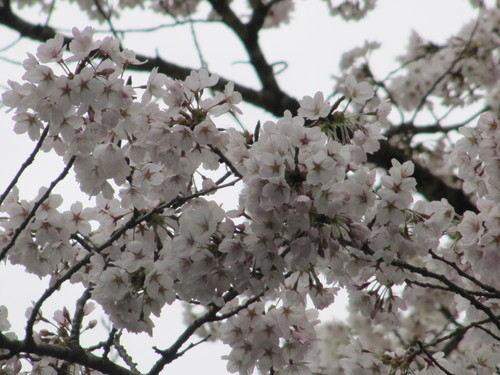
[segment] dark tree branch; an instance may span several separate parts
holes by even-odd
[[[224,306],[210,306],[208,311],[203,315],[192,322],[169,348],[165,350],[155,349],[162,356],[149,371],[148,375],[158,375],[166,365],[182,355],[188,350],[198,344],[192,344],[186,349],[180,352],[180,349],[195,332],[199,328],[206,323],[223,320],[235,315],[239,312],[258,300],[264,295],[265,291],[247,300],[247,301],[233,310],[223,315],[216,315]],[[229,290],[223,297],[225,304],[238,296],[238,293],[234,290]]]
[[[500,299],[500,291],[493,287],[487,285],[481,282],[460,269],[457,264],[453,263],[438,255],[430,249],[429,253],[432,257],[432,258],[440,261],[446,264],[452,268],[463,278],[467,279],[487,292],[492,293],[488,298],[493,298]]]
[[[114,340],[114,346],[118,353],[120,357],[127,365],[131,370],[133,373],[140,374],[139,370],[137,369],[137,365],[133,360],[131,356],[130,356],[125,348],[120,342],[121,332],[120,332],[115,335]]]
[[[82,322],[85,315],[84,310],[86,302],[90,299],[91,295],[91,289],[87,288],[82,295],[77,301],[74,315],[72,319],[72,325],[70,335],[70,342],[71,346],[76,347],[80,347],[80,337]]]
[[[105,242],[99,246],[92,249],[87,255],[74,265],[50,287],[47,289],[35,304],[30,317],[27,323],[25,339],[27,343],[33,342],[33,328],[38,312],[45,300],[49,298],[54,292],[58,290],[64,282],[68,280],[85,265],[88,263],[92,255],[99,253],[110,246],[129,230],[135,227],[141,223],[149,221],[151,217],[162,212],[165,208],[172,207],[179,207],[186,202],[197,197],[202,196],[210,192],[236,184],[240,179],[238,178],[228,183],[213,187],[190,195],[185,197],[176,197],[169,202],[158,206],[154,209],[147,213],[138,217],[133,217],[119,229],[117,229],[111,237]],[[86,249],[90,245],[84,242]],[[78,238],[76,235],[72,238]]]
[[[448,287],[449,291],[457,295],[459,295],[470,302],[476,309],[485,313],[490,319],[493,324],[500,330],[500,320],[493,314],[492,310],[483,304],[468,291],[462,288],[448,279],[448,278],[443,275],[430,271],[424,267],[418,267],[400,260],[394,260],[391,264],[396,267],[407,270],[415,274],[421,275],[421,276],[439,281]],[[411,283],[415,283],[412,280]]]
[[[439,285],[423,282],[412,280],[405,280],[405,282],[409,285],[415,285],[419,286],[423,288],[432,289],[437,289],[449,292],[454,293],[455,291],[446,286]],[[465,291],[471,295],[479,297],[489,298],[493,298],[498,299],[498,294],[496,294],[481,292],[474,291],[463,289]]]
[[[164,350],[160,350],[156,348],[157,353],[161,354],[161,358],[156,362],[147,375],[158,375],[162,371],[165,366],[173,361],[177,358],[182,355],[179,351],[182,346],[195,332],[199,328],[206,323],[214,321],[216,314],[222,307],[211,307],[208,312],[191,323],[183,332],[174,343],[168,349]]]
[[[96,350],[101,349],[103,350],[103,354],[102,357],[107,359],[110,352],[114,342],[114,336],[118,334],[118,330],[116,328],[112,328],[109,333],[108,336],[107,340],[105,341],[100,342],[92,346],[84,348],[87,352],[91,352]]]
[[[435,360],[431,353],[429,353],[424,347],[423,345],[420,341],[417,343],[422,353],[424,353],[432,365],[428,365],[428,367],[432,367],[436,366],[437,367],[443,372],[447,375],[453,375],[452,373],[447,370]]]
[[[41,135],[35,147],[27,159],[23,163],[15,176],[0,197],[0,206],[3,202],[12,189],[13,187],[17,185],[19,179],[24,172],[34,161],[36,156],[41,148],[42,144],[48,133],[49,127],[50,126],[46,126]]]
[[[24,341],[15,340],[7,338],[4,334],[0,333],[0,348],[9,350],[12,356],[21,353],[28,353],[40,356],[46,356],[81,365],[101,372],[105,374],[114,375],[136,375],[135,373],[124,368],[118,365],[106,358],[102,358],[80,349],[52,344],[36,343],[32,342],[28,344]]]
[[[47,25],[35,25],[25,21],[12,12],[10,5],[10,1],[3,0],[3,7],[0,7],[0,23],[12,29],[17,31],[24,37],[34,40],[42,41],[46,41],[54,37],[56,34],[55,30],[51,27]],[[71,38],[65,38],[65,42],[68,43],[71,41]]]
[[[209,147],[213,153],[215,153],[220,159],[229,169],[235,176],[241,179],[244,177],[241,174],[234,166],[230,161],[223,153],[223,152],[216,147],[209,145]]]
[[[416,266],[399,259],[395,259],[387,263],[387,264],[396,268],[409,271],[415,275],[419,275],[427,279],[437,280],[446,286],[446,288],[438,288],[458,295],[459,295],[465,299],[478,310],[486,314],[491,322],[495,325],[497,329],[500,329],[500,319],[494,314],[490,308],[480,301],[483,297],[476,298],[467,290],[454,283],[443,274],[439,274],[431,271],[425,267]],[[366,242],[359,250],[368,255],[373,256],[375,253]],[[419,281],[405,279],[406,284],[413,284],[418,285]],[[423,287],[431,287],[431,284],[423,284]],[[490,296],[492,297],[497,295],[495,294]],[[381,258],[380,261],[384,262]]]
[[[99,1],[100,0],[94,0],[94,3],[99,13],[105,20],[108,25],[109,29],[115,38],[119,39],[117,31],[115,29],[111,19],[111,12],[106,12],[101,5]]]
[[[488,105],[475,113],[465,120],[461,122],[450,125],[443,126],[439,121],[433,124],[423,125],[417,125],[411,122],[399,124],[400,125],[393,126],[387,131],[383,134],[389,139],[396,135],[405,134],[409,134],[410,136],[418,134],[432,134],[441,133],[445,134],[450,132],[455,131],[464,126],[469,124],[481,115],[491,109]]]
[[[276,80],[272,65],[268,63],[258,41],[259,37],[258,33],[263,23],[268,10],[267,6],[261,5],[256,7],[250,23],[246,24],[242,23],[232,10],[227,2],[216,0],[208,0],[213,8],[221,17],[224,23],[239,37],[249,56],[251,65],[253,66],[258,77],[262,85],[264,91],[268,91],[278,95],[283,95]]]

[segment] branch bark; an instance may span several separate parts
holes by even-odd
[[[102,358],[89,353],[82,349],[51,344],[37,343],[32,342],[27,344],[25,341],[11,340],[0,332],[0,348],[9,350],[12,357],[18,353],[28,353],[40,356],[48,356],[72,363],[78,364],[98,371],[105,374],[114,375],[137,375],[137,374],[118,365],[106,358]]]

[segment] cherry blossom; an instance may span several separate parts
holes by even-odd
[[[346,79],[345,85],[350,98],[355,102],[360,103],[358,104],[363,104],[374,95],[371,86],[366,82],[362,82],[358,83],[353,75],[349,75]]]
[[[0,259],[48,281],[48,289],[26,312],[25,338],[18,338],[11,328],[6,306],[0,306],[0,372],[13,375],[25,370],[50,375],[61,372],[131,374],[140,372],[120,341],[121,334],[162,336],[155,325],[171,304],[186,304],[186,329],[167,350],[163,339],[153,350],[159,358],[149,374],[159,374],[165,365],[209,338],[227,344],[227,371],[250,375],[256,371],[272,374],[491,374],[498,371],[500,346],[498,341],[500,241],[500,130],[497,105],[498,89],[498,8],[480,13],[479,22],[467,25],[444,45],[431,45],[414,33],[400,69],[379,82],[369,68],[369,52],[379,46],[372,42],[348,52],[341,61],[342,74],[332,96],[320,91],[289,102],[290,108],[250,129],[232,128],[226,118],[245,115],[238,105],[253,91],[201,68],[177,80],[155,67],[145,76],[126,79],[131,64],[140,64],[139,56],[109,36],[97,41],[94,28],[73,29],[69,46],[59,33],[24,59],[22,82],[9,81],[1,100],[11,113],[14,132],[36,143],[35,150],[0,198]],[[249,7],[263,16],[240,22],[230,3],[216,3],[207,18],[237,29],[252,60],[260,58],[252,28],[270,27],[291,21],[294,1],[250,3]],[[62,173],[30,199],[23,196],[16,181],[40,150],[52,153],[62,161]],[[69,281],[83,290],[75,305],[61,306],[51,318],[44,315],[44,302]],[[481,102],[485,110],[454,126],[432,111],[443,105],[452,109]],[[349,318],[321,327],[318,311],[333,306],[341,290],[348,294]],[[328,8],[346,19],[359,19],[374,7],[375,1],[344,1]],[[110,337],[93,347],[84,347],[79,337],[98,325],[99,310],[109,317]],[[161,1],[153,3],[153,10],[179,17],[191,17],[200,2]],[[71,202],[55,190],[60,180],[74,175],[79,190],[91,199]],[[252,100],[267,99],[275,80],[258,71],[263,88]],[[443,132],[434,149],[418,140],[419,132]],[[433,187],[420,184],[434,183],[450,194],[437,200],[427,199]],[[90,16],[102,20],[104,15],[86,2],[78,2]],[[237,194],[235,208],[217,200],[220,194]],[[420,124],[420,116],[427,110],[436,121],[430,125]],[[135,7],[139,1],[124,1],[120,7]],[[116,353],[123,361],[109,360]],[[192,340],[196,331],[202,341]]]
[[[44,44],[39,46],[37,50],[37,56],[40,62],[44,63],[53,62],[57,62],[62,61],[64,42],[64,38],[61,34],[57,34],[53,39],[51,39]]]

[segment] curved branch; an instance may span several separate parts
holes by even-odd
[[[392,265],[399,268],[405,269],[413,273],[418,274],[427,278],[435,279],[439,281],[448,287],[450,292],[452,292],[460,296],[469,301],[469,303],[477,309],[483,312],[490,318],[492,323],[500,330],[500,320],[493,313],[490,308],[487,307],[467,291],[452,282],[447,278],[443,275],[430,271],[424,267],[420,267],[411,265],[403,261],[399,260],[393,260]]]
[[[258,41],[258,34],[261,26],[268,11],[268,7],[263,5],[255,8],[251,21],[247,24],[243,24],[232,10],[227,2],[216,0],[208,0],[213,8],[221,17],[223,21],[239,38],[246,50],[249,56],[251,64],[254,68],[257,75],[262,85],[263,90],[272,92],[276,95],[282,93],[276,80],[272,65],[268,63]]]
[[[120,366],[108,359],[96,356],[78,348],[68,347],[53,344],[35,343],[33,342],[27,343],[23,341],[9,339],[4,334],[0,333],[0,348],[9,350],[12,355],[19,353],[27,353],[42,356],[46,356],[81,365],[98,371],[105,374],[114,375],[136,375],[135,373]]]
[[[173,361],[181,355],[179,351],[183,344],[193,335],[196,330],[206,323],[211,322],[215,320],[216,314],[222,307],[211,307],[208,312],[191,323],[178,338],[168,349],[164,350],[160,350],[155,348],[157,352],[161,354],[161,358],[156,362],[147,375],[158,375],[162,371],[165,366]]]

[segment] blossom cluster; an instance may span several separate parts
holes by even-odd
[[[74,1],[81,11],[85,13],[88,18],[103,23],[110,18],[119,18],[125,10],[137,8],[146,8],[158,14],[171,16],[174,20],[189,19],[194,15],[199,13],[201,0],[121,0],[111,3],[97,3],[84,0],[78,0]],[[261,5],[267,8],[266,15],[262,27],[267,28],[277,27],[282,24],[288,22],[294,9],[294,0],[282,0],[278,1],[264,0]],[[349,0],[332,9],[332,14],[342,14],[343,17],[357,19],[361,18],[366,14],[367,10],[373,9],[373,4],[368,4],[360,10],[358,5]],[[50,13],[53,7],[50,1],[42,0],[14,0],[13,3],[16,3],[21,8],[35,4],[40,5],[43,12]],[[204,8],[205,13],[204,17],[209,20],[220,20],[220,15],[213,11],[206,12]],[[243,9],[242,13],[244,14],[248,11],[245,6],[250,7],[250,4],[241,4]],[[374,3],[374,0],[370,0],[369,3]]]
[[[451,38],[443,45],[438,45],[424,40],[416,33],[411,34],[410,45],[406,54],[400,57],[400,61],[405,64],[406,74],[397,76],[391,83],[391,91],[397,96],[393,99],[406,110],[415,110],[420,104],[423,99],[425,105],[431,108],[439,104],[447,107],[468,105],[484,98],[494,112],[499,113],[499,71],[497,61],[500,38],[495,31],[500,20],[500,9],[490,9],[489,11],[480,13],[479,19],[475,20],[464,26],[459,33]],[[432,91],[432,97],[438,98],[439,102],[432,101],[429,95]],[[449,71],[454,72],[449,79]]]
[[[55,151],[75,174],[80,190],[95,199],[95,205],[72,204],[69,210],[60,209],[64,198],[43,187],[32,201],[23,199],[16,188],[12,188],[0,207],[7,217],[0,221],[1,256],[40,277],[50,276],[53,285],[66,279],[84,286],[110,318],[114,328],[154,335],[154,317],[160,317],[164,306],[179,301],[199,306],[212,313],[212,321],[223,320],[214,334],[232,348],[227,357],[229,371],[250,374],[254,369],[281,374],[308,374],[333,368],[344,374],[392,374],[397,370],[427,375],[441,366],[454,373],[472,374],[473,369],[493,373],[498,363],[491,334],[476,329],[466,342],[478,350],[473,352],[461,346],[447,358],[440,344],[453,329],[448,322],[434,318],[422,327],[423,318],[444,310],[465,327],[483,324],[494,330],[494,320],[483,322],[485,310],[498,317],[499,307],[489,299],[497,293],[493,287],[485,290],[483,283],[497,286],[499,258],[500,126],[494,113],[482,114],[476,128],[462,128],[463,137],[450,157],[466,192],[476,199],[479,213],[468,212],[458,218],[449,202],[415,200],[414,163],[392,160],[392,167],[384,174],[366,164],[368,157],[379,149],[391,107],[387,101],[375,99],[372,85],[347,74],[342,90],[346,95],[332,105],[321,92],[303,98],[296,116],[287,110],[277,121],[266,121],[251,134],[227,128],[223,114],[241,114],[238,104],[243,99],[230,82],[210,97],[208,90],[219,86],[219,77],[204,70],[194,71],[182,81],[172,80],[154,68],[142,85],[134,86],[125,76],[128,65],[141,63],[132,51],[120,49],[116,38],[95,39],[93,28],[75,29],[69,47],[59,34],[24,60],[24,83],[9,81],[10,89],[2,95],[3,103],[13,111],[14,131],[38,143],[44,152]],[[352,317],[351,340],[333,340],[337,363],[313,361],[318,350],[317,311],[332,305],[340,286],[348,291]],[[242,181],[237,209],[227,211],[209,197],[211,193]],[[55,373],[55,358],[30,359],[34,372]],[[51,335],[41,329],[36,334],[36,342],[63,343],[67,335]],[[71,322],[64,309],[54,317],[60,332],[71,331]],[[22,370],[15,358],[0,361],[0,368],[15,374]],[[0,306],[0,332],[10,330],[5,306]],[[442,278],[451,262],[456,268],[450,278]],[[456,298],[442,291],[446,287],[458,292]],[[42,322],[33,306],[35,325]],[[469,370],[452,363],[471,363]],[[444,283],[433,287],[427,278]],[[357,56],[376,46],[368,44]],[[204,176],[208,170],[219,179]],[[479,296],[485,299],[480,303],[470,296]],[[275,5],[287,8],[288,1]],[[179,2],[163,2],[174,7]],[[337,332],[348,331],[339,325]]]

